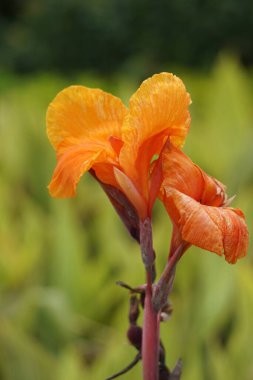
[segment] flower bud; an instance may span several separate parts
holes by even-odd
[[[127,332],[127,336],[130,343],[132,345],[138,350],[140,351],[141,350],[142,338],[142,328],[138,326],[134,325],[131,325],[128,330]]]

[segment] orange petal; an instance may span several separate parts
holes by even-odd
[[[245,218],[241,210],[237,209],[229,208],[222,209],[224,214],[226,213],[226,217],[224,216],[225,223],[224,232],[224,248],[226,255],[226,260],[231,263],[235,263],[237,259],[246,255],[248,247],[249,240],[249,236],[246,224],[245,223]]]
[[[166,188],[166,198],[165,202],[166,208],[172,220],[181,232],[182,239],[189,243],[218,254],[219,255],[224,254],[226,260],[230,263],[235,263],[237,259],[246,255],[248,244],[248,232],[243,213],[239,210],[235,209],[209,206],[203,205],[186,195],[174,189]]]
[[[162,190],[167,187],[172,187],[196,200],[200,200],[202,195],[204,182],[203,181],[203,177],[201,174],[201,169],[190,160],[183,152],[169,144],[162,154],[162,165],[163,177]]]
[[[132,179],[144,187],[143,180],[147,180],[150,161],[154,154],[159,154],[166,137],[170,136],[170,139],[173,145],[182,147],[190,125],[190,117],[188,109],[190,102],[190,97],[186,90],[182,81],[174,75],[166,73],[160,73],[144,81],[135,94],[131,97],[130,102],[129,114],[123,125],[122,136],[124,143],[120,156],[120,162],[126,173],[131,173]],[[140,179],[140,173],[144,179]]]
[[[121,188],[115,178],[114,172],[114,168],[115,166],[111,164],[102,162],[104,163],[93,164],[92,168],[95,172],[96,176],[101,182],[105,184],[110,185],[121,190]]]
[[[55,149],[67,138],[73,138],[85,141],[86,139],[103,142],[109,145],[108,139],[112,136],[121,138],[121,129],[123,121],[127,111],[121,100],[109,94],[98,89],[91,89],[81,86],[72,86],[65,89],[58,94],[49,106],[46,119],[47,125],[47,131],[49,139]]]
[[[215,179],[207,175],[200,167],[195,164],[181,151],[177,148],[172,146],[171,144],[167,144],[166,148],[162,154],[162,159],[163,181],[160,196],[162,199],[164,188],[171,187],[189,196],[203,204],[207,205],[218,206],[222,205],[226,197],[224,185]]]
[[[87,171],[96,163],[103,162],[108,159],[105,150],[101,146],[85,144],[77,144],[77,143],[64,148],[60,154],[58,154],[58,162],[55,171],[54,171],[51,183],[49,185],[49,189],[50,193],[53,197],[64,198],[71,197],[75,196],[77,183],[79,182],[81,176]]]

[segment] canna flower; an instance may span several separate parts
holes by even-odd
[[[230,202],[227,198],[224,185],[215,179],[209,176],[189,159],[183,152],[169,144],[162,156],[163,178],[164,178],[160,192],[160,196],[173,223],[173,229],[172,252],[174,252],[176,247],[183,242],[187,248],[192,244],[201,248],[224,256],[229,263],[234,263],[240,258],[246,255],[248,244],[248,232],[244,216],[241,210],[228,207]]]
[[[182,147],[190,125],[190,117],[188,109],[190,98],[182,81],[174,75],[166,73],[161,73],[147,79],[130,99],[129,110],[123,105],[120,99],[98,89],[91,89],[81,86],[71,86],[60,92],[49,106],[47,113],[47,135],[56,152],[58,162],[48,189],[53,197],[65,198],[74,196],[76,192],[76,187],[82,175],[88,171],[94,172],[96,177],[103,185],[109,185],[123,193],[136,211],[139,217],[143,220],[151,214],[151,210],[162,181],[160,160],[156,160],[151,174],[151,163],[154,156],[162,152],[168,138],[175,147]]]

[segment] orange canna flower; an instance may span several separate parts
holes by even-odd
[[[161,184],[162,178],[159,174],[160,167],[157,160],[151,176],[150,171],[152,157],[160,154],[168,138],[175,147],[182,147],[190,125],[190,117],[188,109],[190,98],[182,81],[174,75],[166,73],[162,73],[153,76],[142,83],[140,87],[130,100],[129,111],[123,104],[120,99],[98,89],[91,89],[80,86],[72,86],[60,92],[49,106],[47,113],[47,131],[49,139],[56,151],[57,157],[57,164],[49,189],[52,196],[62,198],[75,196],[77,184],[84,173],[90,170],[94,171],[98,180],[104,184],[110,185],[124,193],[127,198],[136,210],[140,218],[144,220],[150,213]]]
[[[241,210],[227,207],[230,202],[227,198],[224,185],[215,179],[209,176],[189,159],[184,153],[171,145],[170,144],[162,156],[163,174],[164,178],[160,192],[160,196],[173,223],[174,231],[172,245],[174,243],[173,252],[180,243],[185,242],[188,246],[192,244],[220,255],[224,254],[226,260],[230,263],[234,263],[240,258],[246,255],[248,244],[248,232],[244,216]]]

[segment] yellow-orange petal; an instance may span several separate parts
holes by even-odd
[[[218,206],[222,205],[226,197],[225,190],[225,186],[215,179],[206,174],[202,169],[191,161],[189,157],[185,155],[182,151],[177,148],[172,146],[173,145],[168,143],[161,156],[162,162],[163,180],[160,193],[160,198],[163,197],[164,188],[171,187],[189,196],[203,204],[213,206]]]
[[[182,81],[177,77],[168,73],[160,73],[144,81],[135,94],[131,97],[130,102],[129,113],[123,125],[122,132],[122,138],[124,142],[120,155],[120,162],[126,173],[131,174],[133,180],[143,186],[140,174],[144,179],[147,179],[150,161],[154,154],[159,154],[166,137],[169,136],[173,145],[182,147],[190,125],[190,117],[188,109],[191,100]]]
[[[166,208],[173,222],[179,228],[183,240],[189,243],[209,251],[214,252],[220,255],[224,254],[226,260],[230,263],[235,263],[240,258],[246,255],[248,244],[248,232],[243,213],[237,209],[209,206],[203,205],[186,195],[174,189],[166,188],[166,198],[165,202]]]
[[[123,121],[127,111],[121,100],[99,89],[92,89],[81,86],[70,86],[59,93],[48,107],[46,119],[48,138],[56,150],[63,140],[71,138],[84,141],[87,139],[102,142],[109,143],[108,141],[111,136],[121,138],[121,129]]]
[[[108,159],[106,156],[106,151],[100,146],[89,144],[79,144],[75,143],[77,144],[72,144],[67,147],[65,146],[61,153],[58,154],[57,161],[57,165],[52,178],[49,188],[50,193],[53,197],[64,198],[71,197],[75,196],[76,192],[76,187],[82,175],[90,169],[93,165],[97,163],[106,161]]]

